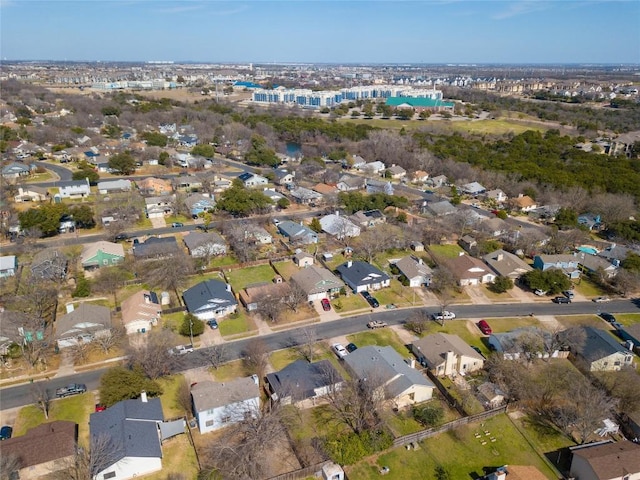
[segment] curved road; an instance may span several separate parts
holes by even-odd
[[[604,310],[613,313],[640,313],[640,298],[631,300],[617,300],[603,305],[590,302],[577,302],[566,305],[558,305],[550,302],[526,304],[462,305],[450,307],[456,314],[459,319],[468,318],[485,318],[516,317],[532,313],[537,316],[556,315],[596,314]],[[342,336],[365,330],[367,322],[373,319],[384,321],[391,325],[403,324],[413,311],[418,309],[380,310],[376,313],[360,315],[311,325],[316,334],[316,341]],[[249,342],[255,338],[260,338],[266,345],[268,350],[272,351],[295,346],[301,336],[301,331],[310,326],[305,326],[258,337],[253,337],[225,343],[227,361],[242,358]],[[31,404],[31,385],[27,383],[0,389],[0,409],[9,409]],[[52,391],[69,383],[85,383],[89,390],[98,389],[100,379],[106,368],[46,380],[48,390]],[[209,364],[208,357],[212,347],[199,348],[192,353],[180,358],[174,368],[175,373]],[[433,307],[425,309],[430,313],[434,313],[439,309]],[[607,325],[603,320],[603,327]]]

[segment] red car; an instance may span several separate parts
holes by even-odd
[[[331,305],[329,300],[325,298],[321,300],[321,303],[324,311],[330,311],[331,309]]]
[[[102,404],[96,404],[95,407],[95,412],[101,412],[106,410],[106,406]]]
[[[488,323],[484,320],[480,320],[478,323],[478,326],[482,333],[486,335],[490,335],[492,332],[492,330]]]

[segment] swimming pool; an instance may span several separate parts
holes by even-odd
[[[600,252],[594,247],[589,245],[582,245],[578,247],[577,246],[577,250],[591,255],[596,255]]]

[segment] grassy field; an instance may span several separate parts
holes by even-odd
[[[412,305],[414,302],[421,303],[421,298],[415,294],[414,289],[408,287],[404,287],[397,279],[392,279],[389,288],[385,288],[377,291],[373,294],[378,300],[383,309],[386,304],[406,305]]]
[[[218,256],[210,260],[209,267],[212,268],[218,268],[238,264],[238,260],[231,254],[226,255]]]
[[[210,370],[212,373],[216,381],[221,382],[228,381],[237,378],[250,376],[253,373],[247,369],[243,360],[236,360],[231,362],[228,362],[221,366],[216,369]]]
[[[173,376],[163,377],[157,380],[163,390],[163,393],[160,398],[165,418],[172,418],[186,414],[177,401],[177,392],[184,378],[184,375],[171,375]]]
[[[390,272],[389,263],[389,259],[400,259],[416,252],[409,250],[392,250],[383,252],[375,256],[373,262],[377,267],[386,272]]]
[[[620,323],[627,326],[630,326],[640,322],[640,314],[632,314],[634,313],[623,314],[617,313],[619,314],[615,314],[616,320]]]
[[[163,456],[162,465],[162,470],[153,474],[143,477],[148,480],[164,480],[168,478],[197,478],[198,474],[198,466],[195,451],[186,435],[179,435],[162,442],[162,452]],[[194,435],[200,435],[196,431]]]
[[[544,453],[552,452],[559,449],[576,445],[572,439],[551,425],[540,423],[534,418],[528,416],[524,416],[513,420],[523,433],[536,447],[540,451]]]
[[[356,478],[360,480],[376,479],[380,477],[379,470],[380,466],[388,466],[391,471],[384,477],[389,480],[396,480],[427,478],[435,478],[435,469],[439,464],[448,472],[451,479],[479,478],[484,474],[483,467],[509,464],[516,465],[534,465],[549,479],[557,479],[556,475],[532,448],[526,440],[514,426],[506,415],[500,415],[486,421],[482,424],[471,424],[420,442],[421,449],[408,451],[403,447],[390,450],[376,457],[372,457],[346,469],[349,478]],[[488,431],[491,435],[476,438],[475,434]],[[495,442],[483,440],[487,438],[495,437]]]
[[[348,341],[354,343],[359,347],[372,345],[381,346],[392,346],[398,353],[404,357],[409,355],[409,352],[404,343],[392,329],[388,328],[384,328],[382,329],[372,330],[353,334],[347,336]]]
[[[445,258],[454,258],[458,257],[462,253],[464,253],[464,251],[461,247],[456,244],[444,244],[442,245],[429,245],[428,248],[431,253],[436,257]]]
[[[332,301],[333,308],[339,313],[342,314],[353,311],[368,308],[369,306],[365,299],[359,294],[354,294],[347,296],[341,296],[337,299]]]
[[[247,286],[253,284],[272,281],[276,274],[272,267],[267,264],[265,265],[261,265],[233,270],[227,273],[227,277],[235,292],[238,292]]]
[[[575,290],[579,293],[588,298],[600,296],[606,293],[586,278],[581,278],[578,284],[575,285]]]
[[[237,312],[218,322],[219,324],[219,329],[222,336],[229,336],[256,331],[257,329],[253,321],[246,313],[243,309],[239,309]]]
[[[589,326],[598,328],[603,329],[609,328],[607,323],[600,318],[596,315],[572,315],[570,316],[558,316],[557,319],[565,328],[569,328],[577,326]]]
[[[291,276],[300,270],[291,260],[287,260],[280,262],[274,263],[274,266],[283,278],[288,282]]]
[[[425,429],[425,427],[413,418],[411,410],[404,410],[396,412],[390,409],[385,409],[381,414],[383,420],[396,437],[414,433]],[[433,398],[427,402],[420,404],[420,406],[429,405],[435,405],[440,407],[443,412],[443,416],[440,422],[433,426],[438,426],[451,421],[460,417],[459,413],[454,409],[450,408],[439,392],[435,389]]]

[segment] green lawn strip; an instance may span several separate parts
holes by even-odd
[[[165,418],[172,418],[186,414],[179,404],[177,400],[178,395],[177,394],[179,387],[184,377],[183,375],[170,375],[172,376],[163,377],[157,380],[163,390],[163,393],[160,398]]]
[[[390,268],[389,260],[392,259],[398,260],[409,255],[413,254],[414,252],[410,250],[398,250],[394,249],[392,250],[383,252],[375,256],[373,263],[379,267],[382,270],[389,272]]]
[[[387,328],[361,332],[350,335],[347,336],[348,341],[354,343],[359,347],[372,345],[377,346],[392,346],[401,356],[406,357],[409,355],[408,349],[393,330],[387,327]]]
[[[447,258],[454,258],[458,257],[462,253],[464,253],[464,251],[461,247],[456,244],[444,244],[440,245],[429,245],[428,249],[436,258],[438,257],[446,259]]]
[[[581,315],[559,316],[556,317],[559,322],[566,328],[569,328],[579,326],[589,326],[602,329],[606,329],[611,328],[609,324],[596,315],[590,315]]]
[[[392,279],[389,288],[385,288],[372,293],[378,300],[381,306],[384,306],[388,304],[395,304],[399,306],[404,305],[411,305],[414,301],[419,303],[420,299],[415,293],[413,288],[405,287],[396,279]]]
[[[557,479],[556,475],[539,456],[504,414],[487,420],[482,423],[474,423],[433,437],[420,442],[421,449],[407,451],[403,446],[388,451],[376,457],[372,457],[346,469],[349,478],[366,479],[378,479],[380,475],[378,470],[382,466],[388,466],[391,470],[384,478],[391,480],[397,480],[425,478],[435,478],[435,469],[439,464],[447,470],[451,479],[477,478],[483,475],[483,467],[509,464],[520,465],[534,465],[550,479]],[[481,434],[481,438],[475,438],[477,433]],[[489,431],[490,435],[485,435],[483,431]],[[490,441],[493,436],[495,442]]]
[[[513,423],[517,425],[522,433],[529,439],[540,452],[547,453],[568,447],[577,445],[572,439],[560,431],[555,427],[547,423],[539,423],[535,418],[528,416],[523,416],[519,418],[512,418]]]
[[[199,470],[195,451],[186,435],[178,435],[162,442],[162,454],[163,458],[162,463],[163,466],[162,471],[143,477],[147,480],[165,480],[168,478],[197,478]],[[196,431],[194,435],[200,435]],[[167,416],[165,411],[165,418]]]
[[[502,135],[508,133],[512,133],[517,135],[529,130],[544,131],[547,129],[539,125],[531,125],[526,123],[522,124],[512,120],[502,119],[496,119],[494,120],[462,121],[447,122],[451,129],[457,131],[462,131],[470,133],[483,134]]]
[[[89,429],[88,419],[90,414],[94,411],[95,403],[95,398],[93,393],[89,392],[88,393],[55,400],[51,404],[49,412],[49,417],[47,420],[42,411],[34,405],[29,405],[20,409],[14,427],[14,436],[24,435],[28,430],[41,424],[61,420],[71,421],[78,424],[78,436],[79,442],[83,445],[88,445]]]
[[[544,326],[534,317],[525,316],[527,317],[498,318],[492,318],[487,320],[492,329],[492,331],[497,333],[510,331],[514,329],[526,327],[537,327],[544,328]]]
[[[183,311],[179,312],[176,312],[168,314],[162,314],[162,322],[163,326],[170,328],[173,332],[178,332],[181,325],[187,312]]]
[[[165,217],[165,222],[166,220],[167,225],[172,225],[171,224],[176,222],[183,223],[190,222],[191,218],[185,215],[175,214],[167,217]]]
[[[294,348],[289,348],[276,351],[271,353],[269,360],[272,366],[275,371],[280,371],[288,365],[298,360],[302,359],[301,353]]]
[[[232,255],[222,255],[214,258],[210,261],[209,266],[211,268],[226,267],[224,266],[234,265],[239,263],[237,259]]]
[[[238,292],[247,286],[253,284],[272,281],[276,274],[272,267],[267,264],[242,268],[228,272],[226,275],[235,292]]]
[[[405,409],[395,412],[390,409],[386,409],[381,414],[384,421],[396,438],[423,430],[427,428],[414,419],[411,410]],[[418,406],[431,406],[435,405],[440,407],[443,412],[443,420],[432,426],[436,427],[454,420],[461,417],[455,409],[450,408],[439,392],[435,389],[433,398],[427,402],[420,403]]]
[[[287,281],[297,272],[300,270],[292,261],[288,260],[280,262],[274,263],[274,266],[278,273]]]
[[[482,285],[481,288],[485,296],[495,302],[519,302],[519,299],[512,297],[509,292],[500,293],[496,293],[492,291],[484,285]]]
[[[224,278],[218,271],[211,272],[197,275],[189,276],[186,281],[185,290],[195,285],[208,280],[215,280],[224,281]],[[223,257],[217,257],[220,258],[225,258]]]
[[[247,369],[243,360],[234,360],[218,367],[217,369],[212,368],[209,370],[213,375],[216,381],[222,382],[242,377],[246,377],[254,373]]]
[[[640,314],[627,313],[623,314],[617,313],[619,314],[615,314],[615,317],[618,322],[624,325],[629,326],[639,323],[640,323]]]
[[[574,287],[577,292],[582,295],[588,298],[593,297],[601,296],[605,294],[605,292],[586,278],[581,278],[579,282]]]
[[[333,307],[337,312],[341,314],[352,311],[364,309],[369,307],[369,306],[365,299],[359,294],[351,294],[347,296],[341,296],[337,299],[331,301]]]
[[[325,262],[328,268],[333,271],[334,270],[340,265],[346,261],[347,261],[347,258],[342,254],[334,254],[332,258]]]
[[[240,309],[235,313],[219,321],[219,329],[222,336],[227,336],[236,335],[257,330],[257,329],[252,319],[250,319],[244,310]]]

